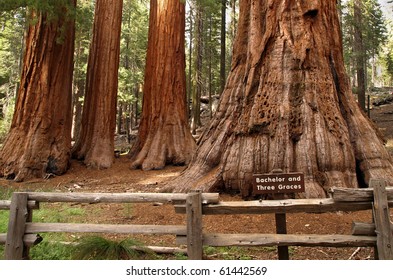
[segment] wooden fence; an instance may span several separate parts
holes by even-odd
[[[28,248],[37,244],[42,240],[38,233],[51,232],[99,233],[128,234],[171,234],[176,235],[178,244],[187,245],[188,259],[203,259],[203,246],[277,246],[284,249],[288,246],[294,246],[359,247],[376,247],[376,258],[393,260],[393,227],[391,222],[389,209],[393,204],[393,187],[386,187],[385,181],[373,180],[369,189],[350,189],[336,188],[332,189],[331,198],[323,199],[298,199],[220,202],[218,194],[211,194],[192,192],[188,194],[128,193],[118,194],[110,193],[45,193],[39,192],[13,193],[11,201],[0,201],[0,210],[10,210],[10,216],[7,234],[0,234],[0,244],[5,244],[5,259],[28,259]],[[373,220],[369,223],[353,223],[352,235],[321,235],[265,234],[219,234],[203,233],[202,215],[222,215],[253,214],[258,215],[272,213],[284,215],[288,213],[320,213],[342,211],[356,211],[373,209]],[[185,214],[186,225],[138,225],[132,224],[122,225],[100,224],[40,223],[32,222],[32,213],[34,209],[39,209],[39,203],[55,203],[53,202],[90,203],[144,203],[148,202],[173,203],[176,212]]]

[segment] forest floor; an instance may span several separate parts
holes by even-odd
[[[0,179],[0,186],[10,187],[14,190],[25,191],[85,192],[111,192],[115,193],[132,192],[162,192],[165,182],[171,180],[180,174],[184,167],[167,167],[162,170],[145,172],[140,170],[129,170],[130,163],[126,156],[121,156],[116,159],[113,168],[106,170],[95,170],[87,169],[81,162],[73,161],[69,172],[65,175],[43,180],[33,180],[22,183],[17,183]],[[83,208],[86,214],[86,223],[142,224],[157,224],[176,225],[185,224],[185,216],[181,214],[176,214],[172,205],[168,204],[158,205],[146,204],[121,205],[117,204],[77,205],[68,206]],[[321,214],[287,214],[287,229],[289,234],[350,234],[352,221],[371,222],[372,216],[371,211],[361,211],[359,212],[340,212]],[[218,233],[275,233],[274,214],[265,215],[211,216],[205,216],[203,222],[205,232]],[[369,248],[289,247],[290,258],[304,260],[311,259],[318,260],[331,259],[336,260],[359,259],[374,259],[374,250]],[[205,251],[206,259],[277,259],[276,248],[248,247],[234,248],[211,249]],[[387,148],[393,151],[393,104],[391,103],[372,108],[371,117],[384,134],[387,141]],[[175,246],[175,236],[155,236],[139,235],[133,237],[149,246]],[[234,195],[220,194],[220,200],[225,201],[242,200],[239,196]],[[114,238],[125,239],[121,236],[112,236]]]

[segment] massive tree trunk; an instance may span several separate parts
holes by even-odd
[[[195,150],[196,146],[189,129],[186,106],[185,51],[185,5],[180,1],[152,0],[150,6],[150,17],[148,47],[145,76],[142,117],[137,141],[130,153],[133,160],[132,167],[147,170],[163,168],[167,164],[183,165],[189,162]]]
[[[101,0],[96,2],[93,35],[89,57],[87,74],[86,91],[82,117],[80,137],[77,140],[73,149],[73,156],[81,160],[83,159],[86,166],[99,169],[112,167],[114,159],[114,136],[116,124],[116,111],[120,46],[120,37],[123,1],[117,0]]]
[[[230,74],[217,111],[212,121],[202,136],[195,158],[181,176],[167,187],[178,191],[185,191],[191,188],[207,191],[236,190],[246,197],[252,195],[252,174],[270,173],[274,169],[281,169],[285,172],[304,172],[306,181],[306,193],[299,196],[308,197],[324,197],[328,189],[333,186],[354,188],[374,177],[385,179],[393,184],[393,168],[388,154],[372,123],[366,118],[354,99],[344,68],[339,22],[336,7],[336,0],[313,1],[261,0],[254,1],[242,0],[240,4],[240,18]]]
[[[21,81],[17,96],[15,111],[9,133],[0,153],[0,175],[18,181],[26,180],[37,177],[42,179],[48,172],[58,175],[62,174],[68,170],[71,150],[71,125],[72,121],[71,112],[72,83],[74,41],[75,32],[73,20],[66,19],[67,11],[63,10],[61,15],[56,19],[49,20],[45,13],[31,12],[33,25],[29,26],[26,39],[26,46],[21,77]],[[70,1],[74,6],[76,1]]]

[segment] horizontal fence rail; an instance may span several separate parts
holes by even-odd
[[[23,239],[24,244],[28,247],[31,247],[38,244],[42,241],[42,237],[36,234],[29,234],[25,233]],[[7,234],[0,234],[0,244],[6,244],[6,242]]]
[[[273,200],[251,201],[220,202],[214,205],[203,205],[203,215],[227,215],[250,214],[286,213],[322,213],[342,211],[359,211],[372,209],[372,202],[339,202],[334,201],[334,199],[291,199],[287,200]],[[185,205],[175,205],[176,212],[185,214],[186,210]],[[388,203],[391,207],[393,204],[393,200]]]
[[[378,259],[393,259],[393,226],[389,218],[389,209],[393,204],[393,187],[386,187],[384,181],[378,180],[369,182],[373,188],[365,189],[351,189],[335,188],[331,190],[330,198],[322,199],[291,199],[247,201],[231,201],[227,202],[219,201],[219,194],[194,192],[187,194],[174,193],[53,193],[32,192],[22,193],[14,193],[11,201],[0,201],[0,210],[10,210],[10,216],[7,234],[0,234],[0,244],[6,244],[6,259],[19,259],[28,258],[28,248],[39,243],[42,239],[38,234],[45,232],[133,234],[175,235],[177,245],[187,245],[187,252],[189,259],[203,259],[203,246],[279,246],[305,246],[312,247],[317,246],[340,247],[377,247]],[[374,217],[372,223],[353,223],[352,235],[314,235],[296,234],[219,234],[203,232],[203,215],[226,215],[253,214],[257,215],[273,213],[283,215],[287,213],[320,213],[340,211],[359,211],[372,209]],[[103,203],[170,203],[174,205],[175,212],[185,214],[186,225],[140,225],[130,224],[124,225],[100,224],[54,223],[32,222],[32,211],[39,208],[40,203],[55,203],[86,203],[90,204]]]
[[[0,200],[0,210],[9,210],[11,206],[11,201],[7,200]],[[39,209],[39,207],[38,202],[34,201],[28,201],[28,203],[27,207],[30,209]]]
[[[219,247],[230,246],[301,246],[312,247],[316,246],[321,247],[371,247],[376,246],[377,238],[373,236],[362,236],[340,235],[315,235],[281,234],[203,234],[203,244],[207,246]],[[180,246],[186,244],[186,237],[178,237],[177,242]]]
[[[29,200],[40,202],[59,202],[82,203],[88,203],[92,204],[97,203],[145,203],[149,202],[168,203],[178,204],[179,203],[185,203],[188,194],[182,193],[42,193],[29,192],[27,193]],[[211,204],[218,203],[219,199],[219,194],[215,193],[202,193],[202,204]]]
[[[244,214],[257,214],[280,213],[322,213],[342,211],[356,211],[369,210],[373,208],[373,189],[354,189],[334,188],[331,190],[332,198],[318,199],[296,199],[274,200],[244,201],[221,202],[213,204],[203,205],[203,215],[225,215],[229,214],[233,215]],[[386,191],[388,199],[389,208],[393,206],[393,187],[387,187]],[[187,211],[185,205],[175,205],[176,212],[184,214]]]
[[[63,223],[26,223],[25,232],[28,233],[41,233],[46,232],[59,233],[63,232],[68,233],[103,233],[126,234],[165,234],[186,235],[186,226],[158,225],[139,225],[131,224],[133,225],[110,224],[85,224]]]

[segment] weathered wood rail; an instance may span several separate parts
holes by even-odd
[[[194,192],[188,194],[126,193],[119,194],[97,193],[14,193],[11,201],[0,201],[0,210],[10,210],[10,216],[7,234],[0,234],[0,244],[5,244],[5,259],[21,259],[28,258],[28,248],[40,242],[39,233],[48,232],[103,233],[128,234],[174,234],[177,238],[177,243],[187,245],[187,252],[189,259],[203,259],[203,246],[302,246],[351,247],[376,247],[378,259],[393,259],[393,227],[391,222],[389,209],[393,204],[393,187],[386,187],[385,182],[380,180],[372,180],[370,189],[350,189],[334,188],[331,193],[331,198],[323,199],[294,199],[226,202],[219,201],[219,195]],[[203,233],[203,215],[225,215],[252,214],[259,215],[271,213],[320,213],[340,211],[356,211],[372,209],[374,218],[370,223],[353,223],[352,235],[304,235],[282,234],[225,234]],[[32,213],[34,209],[38,209],[40,203],[53,203],[55,202],[88,203],[143,203],[150,202],[173,203],[176,212],[185,214],[186,225],[141,225],[81,224],[59,223],[38,223],[32,222]]]

